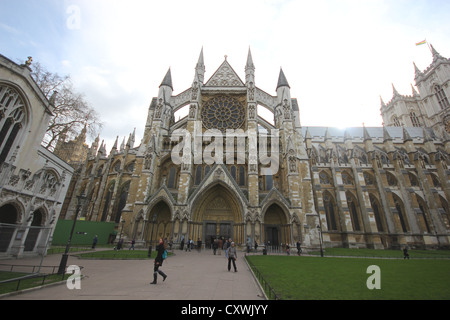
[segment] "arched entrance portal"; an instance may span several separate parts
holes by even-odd
[[[291,243],[291,231],[290,226],[288,223],[286,215],[282,208],[277,204],[271,204],[267,209],[264,215],[264,241],[269,247],[278,248],[281,244]]]
[[[160,201],[152,208],[148,216],[148,220],[146,230],[146,234],[145,238],[146,242],[156,245],[160,238],[169,240],[171,236],[172,228],[171,215],[171,211],[168,205],[164,201]]]
[[[16,227],[13,225],[17,224],[18,216],[18,212],[15,206],[11,204],[6,204],[0,208],[0,252],[6,252],[8,249]]]
[[[195,241],[201,240],[205,247],[210,247],[215,238],[231,238],[236,244],[240,244],[244,243],[244,225],[241,212],[242,210],[236,197],[230,190],[221,184],[217,184],[206,192],[198,201],[194,209],[192,219],[189,230],[189,237]]]

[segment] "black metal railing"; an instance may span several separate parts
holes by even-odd
[[[66,273],[62,274],[57,273],[59,266],[45,266],[23,265],[18,265],[0,264],[0,271],[17,273],[18,277],[0,281],[0,294],[12,292],[35,287],[44,286],[42,285],[58,282],[66,279],[71,275]],[[43,270],[47,270],[48,272],[44,274]]]
[[[281,296],[278,294],[276,292],[269,282],[265,279],[264,278],[262,274],[254,264],[248,259],[246,254],[245,258],[250,267],[258,280],[261,286],[266,294],[268,299],[271,300],[282,300]]]

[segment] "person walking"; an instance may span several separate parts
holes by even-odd
[[[299,257],[302,251],[301,247],[301,243],[299,239],[296,244],[297,249],[297,253]]]
[[[225,256],[228,260],[228,250],[231,245],[231,238],[229,238],[229,240],[228,238],[224,244]]]
[[[408,253],[408,249],[406,247],[403,249],[404,259],[409,259],[410,258]]]
[[[131,250],[135,250],[135,239],[132,239],[130,248],[128,249]]]
[[[232,270],[231,269],[231,262],[233,263],[234,271],[237,272],[236,263],[237,255],[237,251],[234,242],[231,242],[231,244],[229,248],[227,249],[228,259],[228,271]]]
[[[156,249],[157,253],[157,255],[154,261],[154,267],[153,280],[154,281],[149,284],[157,284],[157,275],[159,274],[163,277],[163,281],[165,281],[167,277],[167,275],[162,271],[158,269],[162,266],[164,260],[163,255],[165,251],[164,241],[160,237],[159,244]]]
[[[214,240],[212,244],[213,252],[215,256],[216,254],[216,253],[218,246],[218,240],[217,238],[215,239]]]
[[[94,238],[93,237],[92,249],[95,249],[96,245],[98,241],[98,237],[96,234]]]

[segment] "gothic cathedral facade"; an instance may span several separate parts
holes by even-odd
[[[105,144],[97,139],[89,150],[86,161],[80,166],[66,200],[64,218],[73,218],[77,195],[84,193],[90,201],[82,208],[81,216],[90,221],[116,221],[121,237],[146,246],[160,238],[172,239],[177,244],[183,239],[201,240],[206,247],[217,237],[231,238],[239,245],[269,243],[275,246],[300,242],[305,248],[332,247],[397,248],[404,246],[422,248],[449,247],[450,214],[449,161],[448,103],[444,101],[449,95],[450,61],[439,56],[439,65],[416,76],[421,94],[415,93],[413,97],[396,97],[387,105],[382,102],[383,127],[360,127],[343,129],[301,126],[298,99],[291,97],[289,83],[281,69],[274,97],[255,85],[255,67],[249,49],[243,81],[226,59],[206,82],[203,49],[197,63],[191,87],[174,96],[170,68],[149,107],[142,142],[135,148],[134,131],[119,148],[118,140],[107,155]],[[395,123],[412,109],[418,117],[419,126],[403,121],[403,126]],[[273,121],[267,120],[258,112],[262,107],[273,115]],[[181,110],[187,110],[185,118],[175,119],[175,114]],[[434,78],[432,92],[427,83],[429,76]],[[403,111],[401,103],[412,107]],[[439,100],[438,108],[433,105],[433,99]]]

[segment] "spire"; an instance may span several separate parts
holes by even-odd
[[[102,140],[102,142],[98,151],[98,154],[106,155],[106,146],[104,142],[104,140]]]
[[[283,68],[280,68],[280,72],[278,80],[278,83],[276,89],[276,91],[279,87],[286,86],[290,88],[290,87],[286,78],[282,69]]]
[[[415,79],[418,78],[418,77],[423,75],[423,73],[418,68],[415,63],[414,61],[413,63],[415,70]]]
[[[250,47],[249,46],[247,61],[245,69],[247,72],[247,69],[252,69],[254,70],[255,68],[252,58]]]
[[[312,138],[310,132],[309,133],[309,129],[307,126],[305,134],[305,139],[311,139]]]
[[[393,95],[394,97],[399,95],[399,94],[396,89],[393,83],[392,85],[393,91]]]
[[[422,128],[423,132],[423,136],[424,142],[432,141],[433,140],[428,130],[424,127]]]
[[[126,144],[126,147],[130,148],[130,149],[134,147],[135,139],[135,132],[136,128],[135,127],[133,133],[130,133],[129,136],[128,140]]]
[[[113,147],[111,148],[110,155],[113,155],[117,153],[118,140],[118,136],[117,136],[115,141]]]
[[[173,92],[172,80],[171,75],[171,69],[169,68],[160,86],[160,87],[163,86],[167,86],[171,88]]]
[[[434,62],[439,59],[443,58],[435,49],[433,46],[433,45],[430,44],[431,49],[433,57],[433,62]]]
[[[247,59],[247,62],[245,68],[246,79],[246,83],[251,83],[254,85],[255,80],[254,77],[255,67],[253,63],[251,52],[249,47]]]
[[[412,138],[404,126],[403,129],[403,140],[406,141],[412,141]]]
[[[414,97],[418,97],[419,95],[415,88],[414,88],[413,84],[411,84],[412,92],[412,93]]]
[[[196,71],[196,79],[198,78],[199,82],[203,84],[204,80],[205,69],[203,53],[203,47],[202,47],[197,64],[195,69]]]
[[[386,105],[383,100],[381,96],[380,95],[380,99],[382,108],[385,108],[386,106]]]
[[[364,124],[363,125],[363,136],[364,140],[363,138],[364,141],[369,140],[371,140],[372,139],[368,132],[368,131]]]
[[[392,140],[392,138],[388,132],[386,127],[383,124],[383,142],[387,141]]]

